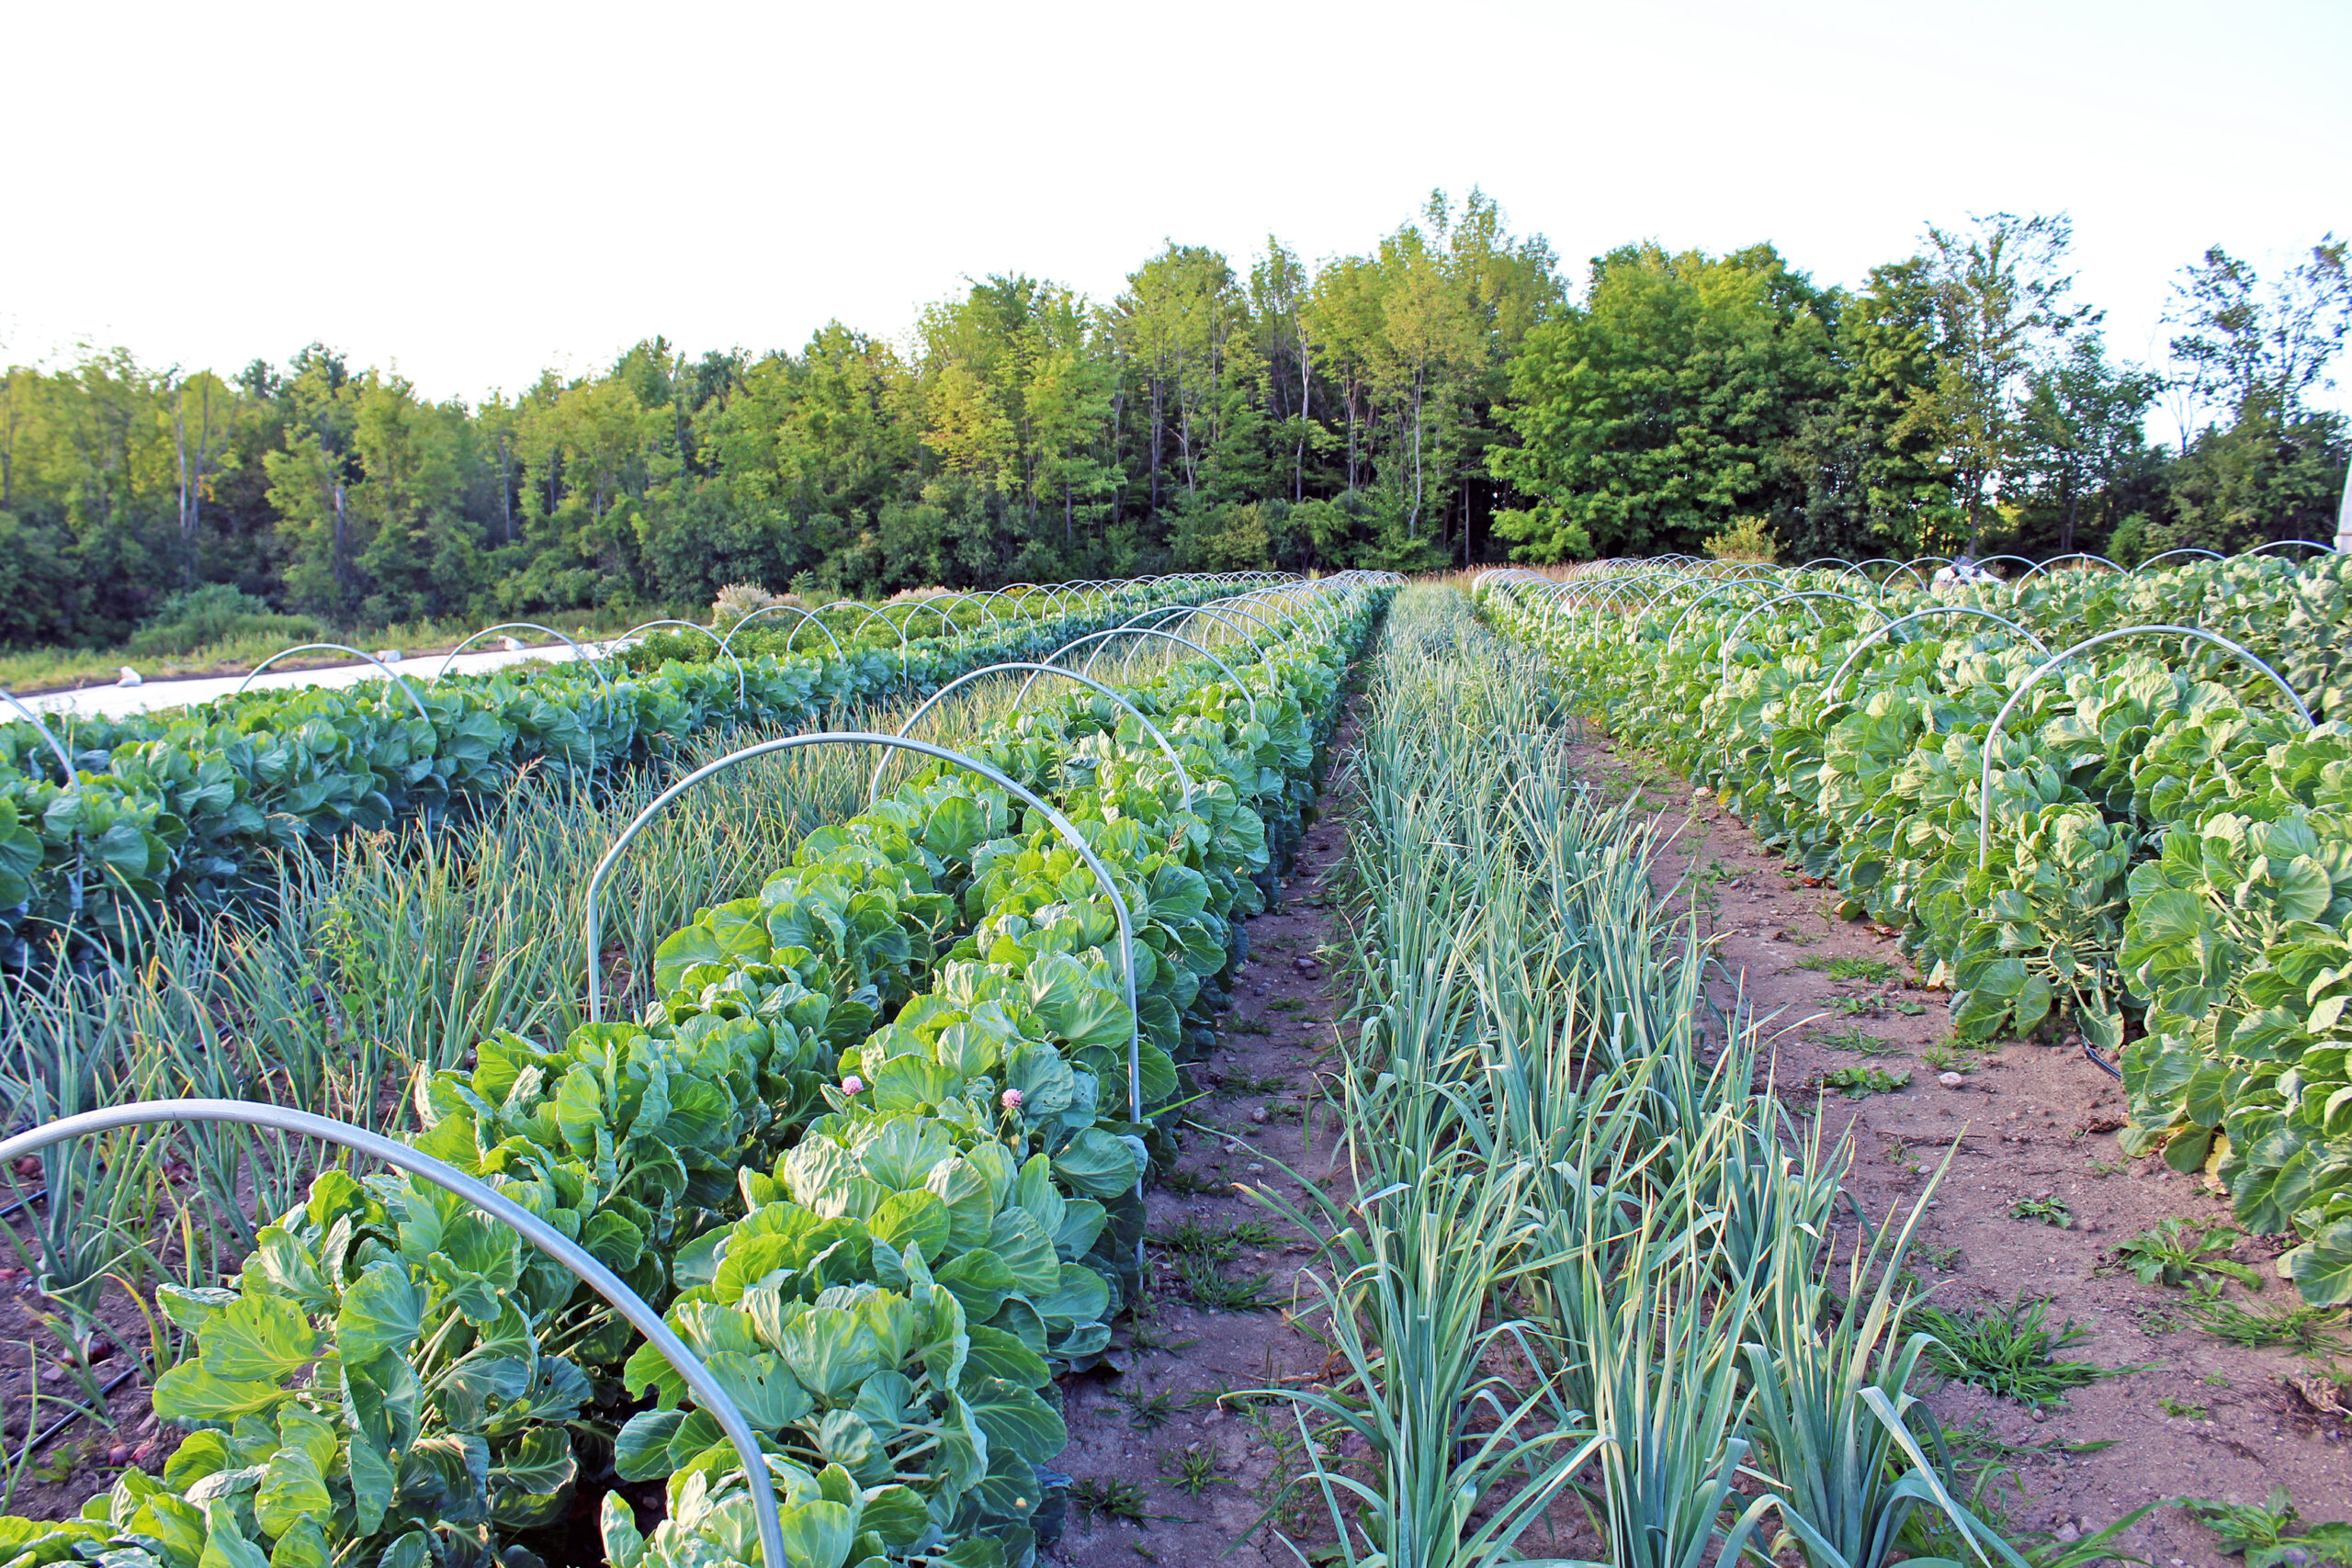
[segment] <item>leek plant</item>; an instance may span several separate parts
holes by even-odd
[[[1362,826],[1352,848],[1355,1009],[1342,1102],[1347,1190],[1314,1190],[1293,1218],[1323,1238],[1325,1331],[1349,1372],[1332,1391],[1290,1396],[1357,1457],[1309,1450],[1347,1562],[1446,1565],[1508,1561],[1527,1531],[1576,1499],[1619,1568],[1699,1568],[1794,1550],[1814,1568],[1872,1568],[1927,1540],[1913,1517],[1925,1508],[1948,1520],[1979,1562],[2019,1560],[1952,1495],[1939,1434],[1906,1388],[1932,1340],[1906,1328],[1899,1261],[1924,1209],[1856,1244],[1842,1297],[1826,1283],[1850,1141],[1822,1147],[1772,1094],[1745,998],[1717,1009],[1704,986],[1713,955],[1689,919],[1669,914],[1655,823],[1597,800],[1575,776],[1559,705],[1541,671],[1477,626],[1459,593],[1434,586],[1407,590],[1395,604],[1351,777]]]
[[[1530,1341],[1536,1329],[1525,1320],[1490,1317],[1489,1306],[1540,1259],[1526,1203],[1527,1166],[1498,1164],[1461,1145],[1414,1174],[1345,1206],[1326,1202],[1319,1216],[1261,1191],[1266,1205],[1322,1239],[1330,1274],[1311,1273],[1328,1340],[1347,1371],[1333,1392],[1287,1392],[1305,1434],[1309,1413],[1318,1418],[1306,1451],[1343,1559],[1354,1568],[1474,1568],[1521,1561],[1516,1542],[1544,1517],[1599,1446],[1576,1412],[1558,1400],[1555,1382],[1534,1377],[1525,1388],[1490,1365],[1534,1369],[1544,1359]],[[1364,1455],[1361,1474],[1331,1460],[1332,1445]],[[1347,1224],[1329,1224],[1343,1206]]]
[[[1765,1274],[1758,1337],[1742,1346],[1756,1389],[1754,1427],[1776,1489],[1785,1534],[1813,1568],[1880,1568],[1898,1548],[1920,1561],[1905,1529],[1920,1508],[1940,1511],[1965,1540],[2008,1560],[2012,1551],[1956,1499],[1946,1485],[1951,1465],[1934,1416],[1907,1390],[1934,1338],[1925,1332],[1904,1332],[1910,1301],[1900,1293],[1900,1264],[1952,1156],[1949,1154],[1907,1214],[1853,1243],[1841,1301],[1815,1271],[1826,1240],[1817,1223],[1798,1221],[1781,1231]],[[1845,1167],[1851,1135],[1826,1156],[1812,1143],[1803,1164],[1785,1162],[1775,1172],[1797,1210],[1823,1173]]]

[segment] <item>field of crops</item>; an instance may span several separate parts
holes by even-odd
[[[212,770],[281,784],[266,760],[291,747],[381,784],[341,855],[276,844],[277,886],[200,924],[120,921],[134,962],[100,969],[68,946],[9,994],[13,1122],[144,1097],[212,1094],[338,1112],[495,1187],[651,1303],[769,1450],[789,1560],[1030,1561],[1062,1443],[1050,1380],[1099,1359],[1136,1266],[1139,1187],[1258,909],[1310,806],[1346,660],[1362,648],[1389,590],[1342,578],[1234,595],[1227,582],[1159,583],[950,645],[807,665],[763,653],[737,672],[678,661],[606,688],[576,672],[433,691],[426,719],[399,718],[392,692],[253,703],[117,743],[111,773],[79,772],[74,796],[142,804],[152,838],[175,747],[213,747]],[[603,1481],[605,1554],[620,1564],[760,1558],[754,1488],[712,1413],[605,1298],[509,1227],[421,1179],[355,1176],[238,1129],[187,1129],[169,1144],[126,1135],[46,1149],[28,1249],[69,1345],[132,1338],[100,1312],[109,1283],[153,1290],[153,1415],[191,1429],[155,1474],[136,1464],[75,1523],[0,1522],[0,1559],[39,1562],[96,1548],[122,1564],[518,1562],[569,1518],[584,1462]],[[613,1022],[581,1018],[578,962],[605,949],[547,941],[581,914],[580,871],[649,791],[641,773],[722,726],[745,752],[791,721],[1075,640],[1088,678],[978,683],[923,720],[923,738],[978,765],[907,752],[886,781],[875,744],[775,752],[685,801],[639,858],[690,862],[681,897],[611,900],[654,915],[608,920]],[[1128,622],[1136,599],[1211,604],[1085,656],[1088,633]],[[643,1536],[613,1483],[667,1481],[666,1518]],[[223,787],[219,816],[272,817],[322,840],[333,829]],[[486,797],[463,819],[431,820],[418,806],[470,790]],[[189,890],[168,876],[118,890],[167,908]],[[868,709],[850,728],[888,733],[917,716]],[[521,712],[483,756],[472,732]],[[594,776],[596,757],[644,764]]]
[[[543,673],[427,690],[422,718],[391,689],[239,705],[135,734],[80,734],[70,789],[15,735],[20,821],[71,818],[28,851],[5,1021],[8,1131],[142,1100],[207,1099],[318,1113],[394,1140],[350,1154],[193,1108],[40,1148],[11,1168],[26,1365],[1,1377],[0,1568],[888,1568],[1121,1562],[1234,1553],[1362,1568],[1939,1562],[2074,1568],[2123,1554],[2140,1507],[2028,1540],[1964,1467],[1929,1396],[1974,1381],[2036,1421],[2065,1401],[2050,1335],[1992,1382],[1968,1337],[1989,1331],[1922,1284],[1951,1152],[1929,1155],[1891,1203],[1860,1201],[1858,1133],[1774,1078],[1771,1034],[1707,935],[1657,802],[1608,796],[1580,752],[1601,726],[1737,816],[1862,929],[1888,930],[1950,995],[1952,1038],[2073,1046],[2126,1077],[2125,1148],[2223,1184],[2327,1344],[2352,1292],[2352,786],[2344,563],[2331,557],[1929,588],[1916,571],[1640,563],[1402,586],[1391,578],[1111,585],[865,646],[662,637],[613,674]],[[1340,813],[1345,843],[1316,829],[1331,939],[1311,953],[1255,952],[1252,919],[1283,909],[1310,829]],[[1250,1106],[1249,1040],[1323,1008],[1295,1099]],[[102,807],[139,817],[152,875],[94,874]],[[1295,1276],[1228,1277],[1244,1247],[1297,1258]],[[1190,1445],[1110,1467],[1182,1411]],[[288,780],[289,752],[320,758],[316,799]],[[2276,1517],[2269,1547],[2323,1552]]]
[[[854,607],[821,618],[749,620],[726,640],[703,628],[656,629],[604,664],[516,666],[486,677],[405,678],[342,690],[274,690],[119,720],[61,715],[47,733],[22,720],[0,726],[0,963],[21,968],[36,944],[131,946],[158,912],[200,913],[275,882],[270,854],[417,818],[434,821],[530,773],[597,787],[700,735],[761,727],[805,728],[837,710],[925,691],[982,664],[1033,657],[1155,608],[1195,604],[1244,585],[1233,579],[1181,577],[956,602]]]
[[[1549,585],[1506,573],[1487,579],[1482,597],[1503,624],[1555,654],[1592,711],[1719,795],[1808,873],[1833,879],[1852,913],[1896,929],[1934,978],[1951,987],[1953,1027],[1963,1041],[2028,1035],[2118,1053],[2133,1107],[2129,1153],[2160,1146],[2175,1169],[2210,1171],[2229,1188],[2238,1218],[2255,1231],[2298,1235],[2281,1266],[2314,1303],[2352,1301],[2352,652],[2344,637],[2352,571],[2331,557],[2176,562],[2139,574],[2065,570],[2020,582],[1926,588],[1914,573],[1625,569]]]

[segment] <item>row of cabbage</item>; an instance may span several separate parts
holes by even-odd
[[[503,791],[524,772],[590,782],[669,754],[683,739],[715,728],[812,726],[835,709],[922,692],[988,662],[1034,657],[1159,604],[1199,603],[1233,588],[1227,578],[1165,578],[1036,602],[1058,607],[1040,619],[1011,615],[898,646],[811,644],[718,664],[627,651],[609,673],[603,665],[514,665],[485,676],[256,691],[203,705],[112,719],[53,715],[49,735],[22,719],[0,726],[0,964],[22,966],[34,939],[73,931],[114,943],[159,913],[195,914],[269,883],[271,852],[447,810]],[[60,744],[74,761],[70,780],[54,750]]]
[[[863,813],[813,833],[756,897],[709,908],[659,946],[642,1013],[543,1044],[507,1034],[416,1089],[417,1146],[481,1178],[577,1240],[658,1307],[764,1437],[793,1568],[871,1564],[1027,1565],[1058,1523],[1064,1430],[1052,1379],[1101,1355],[1134,1276],[1149,1150],[1246,948],[1241,930],[1303,826],[1345,667],[1385,603],[1382,585],[1327,585],[1238,689],[1214,667],[1187,662],[1119,689],[1174,745],[1182,779],[1136,717],[1091,691],[1052,691],[967,750],[1056,805],[1108,869],[1133,917],[1136,1010],[1128,1010],[1114,912],[1080,857],[1017,797],[968,773],[928,767]],[[164,1294],[197,1351],[157,1381],[155,1410],[194,1428],[157,1480],[134,1470],[66,1527],[0,1521],[0,1558],[29,1565],[77,1554],[117,1568],[528,1567],[588,1485],[666,1480],[664,1517],[646,1534],[619,1492],[606,1492],[599,1526],[615,1568],[760,1562],[752,1506],[738,1457],[673,1371],[567,1272],[464,1203],[416,1180],[325,1174],[227,1288]],[[1138,1058],[1144,1120],[1130,1114],[1129,1061]]]
[[[2133,1114],[2125,1146],[2219,1179],[2249,1227],[2298,1238],[2280,1265],[2313,1301],[2352,1300],[2352,741],[2336,667],[2348,563],[2335,557],[2307,564],[2237,561],[2192,565],[2149,583],[2082,573],[2023,594],[1995,586],[1835,599],[1788,577],[1736,594],[1702,581],[1654,595],[1555,592],[1507,575],[1486,582],[1482,600],[1499,623],[1543,645],[1613,730],[1660,753],[1713,791],[1807,872],[1836,883],[1848,912],[1899,929],[1934,983],[1950,986],[1959,1037],[2081,1035],[2120,1055]],[[2181,633],[2143,633],[2089,649],[2029,683],[2046,658],[2022,633],[2055,652],[2148,614],[2176,626],[2219,623],[2241,651]],[[2323,721],[2312,725],[2246,653],[2285,674]],[[1994,720],[2013,698],[1988,771],[1984,755]],[[1930,615],[1889,633],[1890,621],[1924,610]]]

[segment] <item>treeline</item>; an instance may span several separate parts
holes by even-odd
[[[1909,554],[1966,541],[2032,554],[2330,536],[2346,455],[2344,420],[2309,408],[2352,310],[2341,243],[2269,280],[2216,249],[2182,275],[2173,374],[2116,361],[2067,286],[2064,220],[1997,217],[1928,236],[1920,254],[1875,269],[1859,291],[1817,288],[1767,245],[1717,258],[1634,245],[1597,259],[1574,297],[1544,240],[1510,234],[1496,204],[1476,192],[1458,205],[1442,197],[1365,254],[1307,265],[1276,241],[1244,271],[1216,251],[1169,243],[1105,303],[1028,276],[991,276],[927,310],[901,344],[831,323],[797,352],[686,352],[653,337],[597,376],[542,378],[518,396],[438,403],[322,345],[231,375],[145,366],[119,348],[58,367],[14,367],[0,388],[0,643],[107,645],[206,583],[347,626],[438,617],[539,616],[598,604],[700,604],[730,581],[840,593],[1188,569],[1432,568],[1450,562],[1697,549],[1742,519],[1761,519],[1786,556]],[[2179,439],[2152,445],[2143,432],[2159,398],[2177,405]]]
[[[1928,229],[1920,254],[1872,269],[1860,290],[1818,289],[1766,245],[1718,258],[1634,245],[1595,261],[1585,296],[1533,330],[1512,362],[1491,469],[1528,499],[1498,519],[1521,559],[1695,552],[1736,516],[1761,519],[1785,559],[1999,550],[2038,558],[2086,549],[2134,560],[2184,545],[2233,551],[2270,538],[2332,539],[2346,474],[2346,420],[2309,406],[2352,321],[2346,243],[2327,236],[2305,260],[2268,280],[2217,246],[2180,273],[2170,303],[2170,373],[2117,359],[2103,340],[2098,310],[2072,299],[2066,219],[1996,214],[1959,230]],[[2152,444],[2145,431],[2161,400],[2177,438]]]

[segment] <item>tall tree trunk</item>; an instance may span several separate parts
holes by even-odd
[[[346,568],[347,546],[348,542],[345,486],[338,480],[332,481],[331,498],[334,519],[332,542],[334,573],[338,586],[348,592],[349,584]]]
[[[1413,451],[1414,499],[1408,521],[1408,538],[1417,537],[1418,520],[1423,501],[1422,470],[1422,411],[1424,400],[1420,373],[1417,372],[1414,382],[1411,415]]]
[[[1158,513],[1160,502],[1160,477],[1164,429],[1163,408],[1163,381],[1156,376],[1151,380],[1149,486],[1149,504],[1151,512]]]
[[[1298,333],[1301,400],[1297,410],[1300,425],[1299,435],[1295,451],[1295,502],[1303,502],[1303,468],[1304,449],[1307,442],[1311,396],[1311,368],[1309,349],[1303,333]]]

